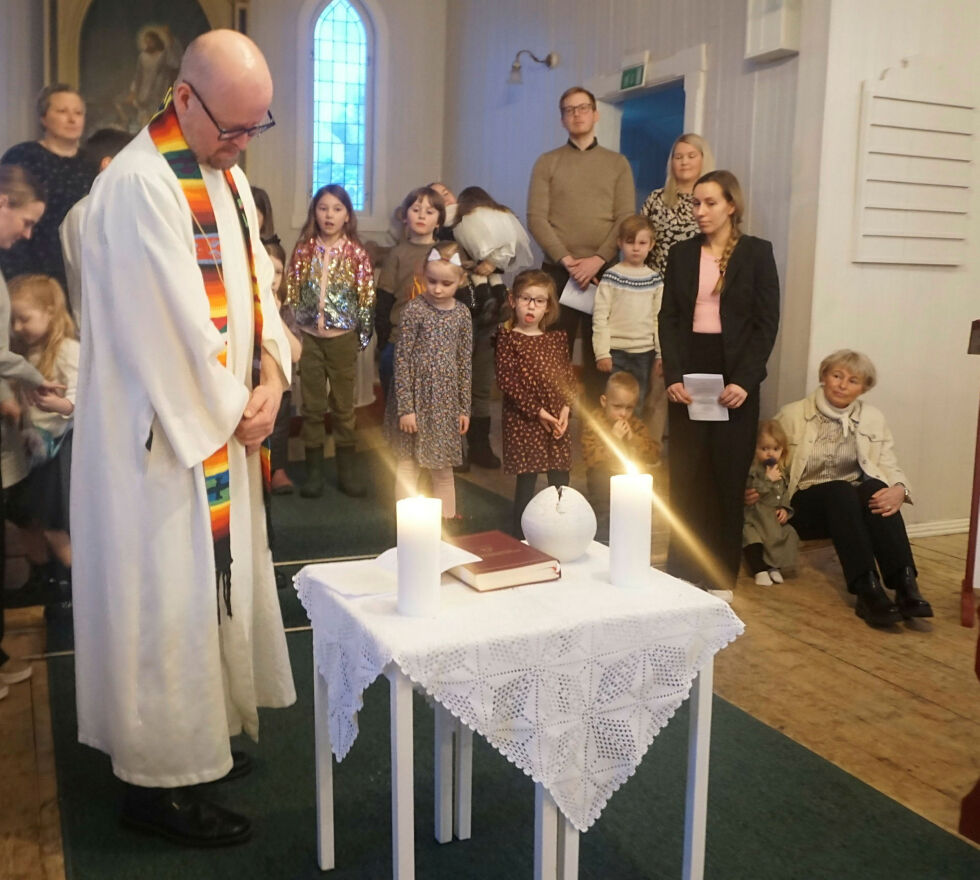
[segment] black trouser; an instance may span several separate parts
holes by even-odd
[[[288,390],[283,393],[279,410],[277,414],[270,440],[270,468],[273,472],[277,470],[286,468],[288,461],[288,444],[291,421],[291,392]]]
[[[4,621],[4,603],[6,570],[5,565],[6,560],[5,545],[6,524],[4,491],[2,484],[2,476],[0,476],[0,643],[2,643],[5,628]],[[9,657],[0,646],[0,666],[6,663]],[[3,418],[0,416],[0,425],[2,425]],[[0,433],[2,433],[2,427],[0,427]]]
[[[596,540],[607,544],[609,533],[610,503],[610,481],[612,473],[608,464],[604,462],[587,469],[587,477],[588,499],[592,506],[597,520]]]
[[[567,336],[570,360],[572,358],[576,336],[581,327],[583,368],[582,376],[585,396],[585,404],[589,409],[598,406],[599,396],[603,393],[606,377],[597,370],[592,341],[593,332],[592,315],[561,304],[558,322],[555,327],[565,332]],[[570,277],[566,269],[561,264],[544,263],[541,268],[555,281],[557,295],[559,298]]]
[[[527,505],[534,496],[538,472],[517,474],[512,515],[512,534],[519,539],[524,537],[521,522],[522,515]],[[569,470],[547,470],[547,481],[549,486],[567,486],[569,482]]]
[[[830,538],[840,561],[849,590],[856,579],[874,570],[876,560],[885,583],[889,584],[903,568],[915,566],[904,523],[900,512],[887,517],[872,513],[868,505],[871,495],[887,486],[879,480],[869,479],[856,485],[841,481],[830,481],[795,492],[791,501],[794,513],[790,523],[802,539]]]
[[[670,454],[668,459],[670,482],[670,507],[675,520],[672,526],[667,562],[667,573],[696,584],[719,589],[732,589],[737,577],[741,557],[745,482],[754,452],[759,412],[759,389],[753,389],[739,408],[729,410],[729,420],[718,422],[691,421],[685,404],[669,403]],[[693,334],[691,363],[693,371],[724,374],[721,334]]]
[[[754,543],[743,546],[743,553],[747,564],[753,576],[762,572],[768,572],[771,567],[765,560],[764,555],[764,547],[762,543]]]

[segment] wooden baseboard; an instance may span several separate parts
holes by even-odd
[[[926,537],[942,535],[966,533],[969,531],[969,518],[955,519],[911,524],[907,525],[907,533],[909,537]]]

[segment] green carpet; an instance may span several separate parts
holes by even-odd
[[[72,658],[54,658],[49,664],[52,716],[67,875],[70,880],[206,878],[390,878],[390,806],[387,683],[382,679],[368,690],[360,721],[361,733],[347,759],[335,768],[337,870],[325,876],[316,869],[313,764],[311,635],[305,631],[288,636],[299,700],[291,709],[262,711],[262,742],[243,745],[256,759],[251,776],[212,787],[213,798],[254,818],[255,838],[245,846],[219,851],[191,851],[121,829],[116,820],[121,788],[105,756],[76,742]],[[715,698],[708,827],[707,879],[805,880],[975,880],[980,874],[979,852],[719,698]],[[533,786],[527,777],[477,737],[474,744],[473,839],[440,846],[432,838],[432,714],[420,697],[415,699],[416,864],[418,878],[530,878],[533,864]],[[597,823],[581,840],[581,879],[676,878],[680,875],[686,762],[687,713],[686,704],[656,741],[635,775],[612,799]]]
[[[395,544],[395,510],[393,492],[394,478],[390,466],[378,451],[358,453],[368,490],[364,498],[348,498],[337,489],[335,458],[325,460],[326,484],[324,495],[318,499],[304,499],[297,494],[273,497],[272,520],[275,534],[274,554],[277,561],[356,555],[377,554]],[[511,501],[461,479],[456,479],[457,509],[464,516],[467,532],[508,527]],[[292,463],[287,470],[298,487],[304,477],[305,466],[301,463]]]

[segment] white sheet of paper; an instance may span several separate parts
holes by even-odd
[[[395,574],[381,569],[366,566],[362,560],[325,564],[320,579],[334,593],[350,599],[382,595],[395,594],[397,589],[397,579]],[[317,566],[312,566],[315,575]]]
[[[559,298],[559,303],[590,315],[594,313],[594,305],[597,288],[596,284],[590,284],[584,291],[573,278],[569,278]]]
[[[482,560],[478,556],[442,540],[440,547],[439,571],[443,572],[458,565],[462,565]],[[393,547],[378,556],[373,561],[375,565],[396,576],[397,576],[397,547]]]
[[[729,410],[717,402],[724,389],[724,380],[722,374],[712,374],[694,373],[683,375],[684,388],[694,401],[688,405],[688,416],[693,421],[729,421]]]

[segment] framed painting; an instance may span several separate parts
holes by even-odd
[[[246,4],[227,0],[49,0],[45,31],[47,64],[46,82],[65,82],[78,88],[87,103],[87,131],[109,126],[135,132],[144,125],[156,110],[176,76],[184,47],[196,36],[212,28],[236,26],[239,8],[244,11]]]

